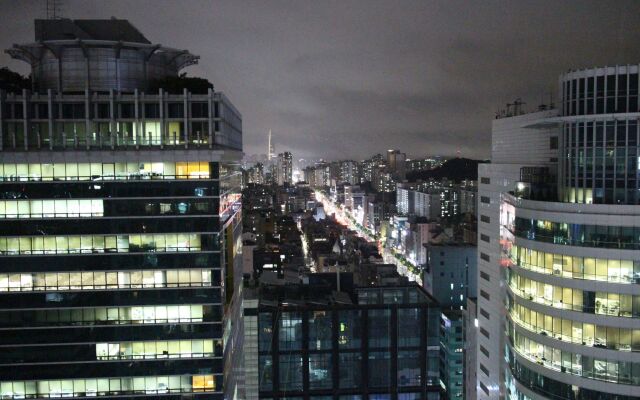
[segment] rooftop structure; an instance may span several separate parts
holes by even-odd
[[[82,93],[86,90],[100,92],[107,92],[114,90],[123,92],[144,91],[152,80],[176,77],[181,69],[196,63],[199,58],[185,50],[179,50],[152,43],[133,26],[130,22],[113,18],[109,20],[73,20],[67,19],[35,20],[35,42],[16,45],[5,51],[14,58],[29,63],[35,91],[43,93],[50,89],[59,92],[77,92]]]

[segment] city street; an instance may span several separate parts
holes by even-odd
[[[347,227],[355,231],[360,236],[366,239],[370,242],[375,242],[385,263],[396,265],[398,273],[406,277],[411,281],[415,281],[422,286],[422,279],[420,275],[413,272],[405,265],[406,259],[404,260],[389,246],[385,243],[384,239],[376,238],[364,229],[361,225],[356,223],[349,211],[331,201],[326,195],[319,191],[314,192],[318,201],[323,204],[326,215],[334,215],[338,223]]]

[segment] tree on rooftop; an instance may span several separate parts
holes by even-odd
[[[30,77],[25,77],[13,71],[6,67],[0,67],[0,89],[4,90],[8,92],[20,93],[24,89],[31,90],[31,81]]]
[[[184,89],[187,89],[190,93],[197,94],[207,94],[209,88],[213,89],[213,84],[206,79],[197,77],[187,77],[185,72],[176,77],[170,77],[154,80],[150,83],[148,91],[150,93],[156,92],[161,88],[165,91],[171,94],[182,94]]]

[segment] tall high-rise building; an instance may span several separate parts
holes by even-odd
[[[637,399],[640,388],[640,290],[638,277],[640,273],[640,225],[638,163],[639,148],[638,65],[572,71],[560,76],[560,105],[559,109],[497,119],[493,123],[492,163],[479,166],[479,226],[478,366],[478,399]]]
[[[381,154],[377,154],[370,158],[360,162],[361,168],[361,183],[369,182],[373,182],[375,179],[375,175],[377,170],[384,167],[384,159]]]
[[[0,93],[0,361],[0,399],[67,397],[164,398],[222,399],[225,362],[238,342],[224,316],[233,313],[232,301],[241,282],[239,190],[241,175],[239,168],[242,145],[240,114],[222,93],[205,88],[199,93],[169,93],[156,86],[166,80],[178,80],[178,72],[199,59],[188,52],[152,44],[127,20],[58,20],[35,20],[36,42],[14,46],[7,53],[31,64],[34,92]]]
[[[277,184],[281,186],[285,184],[292,184],[293,180],[292,177],[293,172],[292,155],[290,152],[286,152],[278,154],[277,175]]]
[[[356,162],[352,160],[345,160],[340,162],[339,183],[346,183],[350,185],[355,185],[360,183],[358,172],[358,167]]]
[[[406,154],[401,152],[398,150],[387,150],[387,166],[393,177],[401,181],[406,178]]]

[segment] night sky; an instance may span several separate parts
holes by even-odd
[[[151,42],[188,50],[201,56],[199,65],[186,69],[188,75],[205,77],[228,96],[243,114],[244,148],[246,154],[266,153],[267,131],[272,129],[277,152],[291,150],[295,158],[356,159],[397,147],[412,156],[461,153],[464,157],[483,158],[490,156],[490,124],[497,110],[520,96],[530,110],[549,100],[550,93],[557,97],[558,75],[569,69],[640,62],[640,1],[459,1],[238,1],[63,1],[63,16],[71,18],[128,18]],[[0,0],[0,47],[33,40],[33,19],[45,17],[45,0],[29,1]],[[27,74],[27,65],[1,54],[0,64]]]

